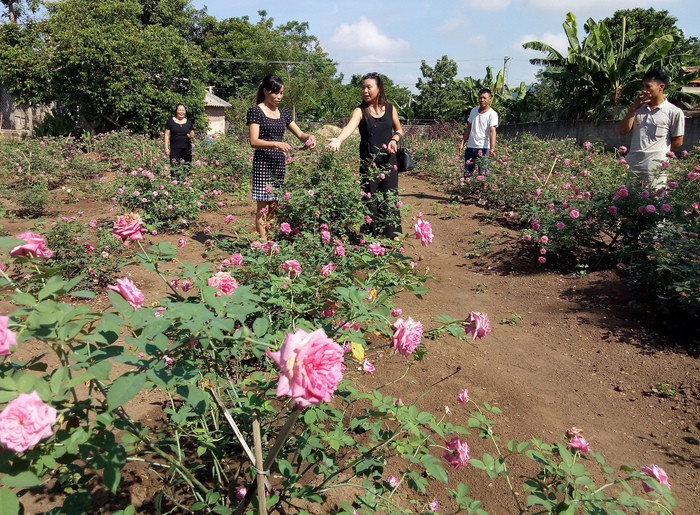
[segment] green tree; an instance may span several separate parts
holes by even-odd
[[[458,95],[459,85],[455,79],[458,70],[456,62],[444,55],[436,63],[434,67],[430,67],[424,60],[421,64],[422,78],[418,79],[416,86],[419,91],[419,95],[416,101],[416,116],[420,118],[445,120],[450,119],[454,111],[450,104]]]
[[[204,56],[196,45],[189,44],[174,26],[164,26],[159,23],[143,25],[143,4],[137,0],[64,0],[48,5],[48,18],[41,23],[28,25],[16,31],[4,27],[0,34],[0,57],[15,68],[25,64],[26,68],[16,76],[6,70],[0,71],[0,79],[17,99],[31,102],[56,100],[85,127],[97,131],[121,128],[154,133],[160,130],[177,103],[184,102],[193,118],[203,121],[204,80],[206,75],[206,64]]]
[[[551,46],[537,41],[525,43],[524,48],[537,50],[548,54],[546,58],[531,59],[531,63],[546,67],[540,74],[540,78],[549,79],[565,100],[564,107],[566,118],[599,120],[611,116],[616,117],[633,98],[638,88],[643,74],[649,69],[660,65],[680,36],[668,33],[661,27],[643,36],[632,46],[627,45],[627,32],[624,20],[620,37],[614,40],[606,24],[589,19],[584,27],[587,35],[580,41],[575,15],[569,12],[563,25],[569,43],[568,54],[564,56]]]

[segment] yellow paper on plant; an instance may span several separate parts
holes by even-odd
[[[363,346],[359,343],[355,342],[351,342],[351,351],[353,356],[357,361],[362,362],[364,361],[365,357],[365,350]]]

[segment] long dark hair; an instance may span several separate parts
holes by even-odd
[[[281,90],[284,85],[283,80],[274,74],[270,74],[265,76],[262,81],[258,88],[257,92],[256,103],[260,104],[264,101],[265,95],[265,90],[269,91],[273,93],[277,93]]]
[[[377,100],[379,106],[385,106],[387,103],[383,82],[381,75],[376,72],[366,73],[362,78],[362,83],[368,79],[373,79],[376,83],[379,91],[378,95]],[[368,107],[369,105],[363,99],[362,107]]]

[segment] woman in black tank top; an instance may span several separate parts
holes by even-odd
[[[394,238],[402,234],[400,212],[396,204],[398,197],[398,175],[395,154],[398,148],[398,143],[403,132],[396,110],[386,100],[381,76],[375,72],[363,76],[362,91],[363,103],[353,111],[350,121],[336,138],[330,138],[327,147],[337,152],[344,141],[359,127],[360,135],[360,147],[362,187],[369,213],[372,221],[363,227],[363,233]]]

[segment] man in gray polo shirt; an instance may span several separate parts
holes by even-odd
[[[665,72],[658,70],[651,70],[645,74],[642,80],[642,90],[628,110],[619,125],[619,132],[624,135],[632,131],[630,150],[626,157],[627,162],[632,170],[638,174],[643,183],[655,191],[666,186],[667,176],[662,163],[669,160],[667,154],[676,150],[682,146],[685,122],[683,111],[667,101],[663,93],[669,79]]]

